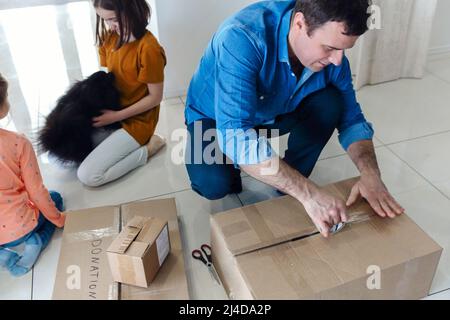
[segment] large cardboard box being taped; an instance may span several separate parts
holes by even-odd
[[[170,243],[167,220],[163,220],[155,217],[148,218],[139,216],[135,216],[130,220],[107,250],[108,259],[114,281],[118,282],[147,288],[156,275],[170,251]]]
[[[339,232],[327,239],[320,235],[301,204],[289,195],[275,199],[217,214],[211,217],[211,238],[213,262],[230,297],[234,299],[418,299],[427,296],[443,249],[423,231],[405,214],[393,220],[379,218],[363,199],[349,209],[350,220],[354,222],[347,225]],[[324,187],[331,193],[346,200],[356,180],[352,179]]]
[[[63,234],[60,254],[53,293],[53,299],[109,300],[134,300],[189,299],[187,281],[185,271],[182,245],[180,236],[175,199],[163,199],[161,200],[140,201],[116,206],[96,208],[68,212]],[[134,216],[151,217],[167,220],[171,247],[170,252],[148,289],[114,282],[110,269],[107,257],[106,250],[118,235],[122,226],[126,226]]]

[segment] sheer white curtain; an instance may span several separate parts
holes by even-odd
[[[379,21],[374,20],[374,25],[379,24],[380,28],[368,31],[358,42],[356,46],[347,53],[351,62],[353,73],[355,77],[354,83],[356,90],[367,84],[374,84],[404,78],[420,78],[424,75],[430,38],[437,0],[373,0],[373,17]]]

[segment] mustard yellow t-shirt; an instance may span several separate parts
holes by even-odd
[[[148,94],[147,83],[160,83],[164,81],[164,68],[166,64],[166,58],[164,50],[150,31],[146,31],[148,32],[140,39],[125,44],[117,50],[115,49],[118,38],[117,33],[111,33],[106,40],[103,45],[99,47],[100,66],[107,67],[109,71],[114,73],[116,86],[120,93],[121,99],[121,105],[125,108],[137,102]],[[150,110],[122,121],[122,126],[136,141],[142,145],[146,144],[154,133],[158,121],[160,106],[158,105]]]

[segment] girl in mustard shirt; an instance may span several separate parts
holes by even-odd
[[[96,34],[99,51],[100,64],[115,75],[115,84],[121,95],[121,102],[123,109],[119,111],[104,110],[102,115],[93,119],[93,125],[98,128],[98,145],[82,163],[78,169],[77,174],[81,182],[88,186],[96,187],[117,179],[132,170],[147,163],[148,159],[164,146],[165,142],[163,138],[154,134],[158,120],[161,101],[163,94],[164,68],[166,64],[166,57],[163,49],[151,32],[146,29],[150,16],[150,8],[145,0],[94,0],[93,4],[97,14]],[[107,125],[118,121],[122,123],[122,128],[113,132],[107,132],[101,128]]]
[[[0,268],[7,268],[13,276],[20,276],[26,274],[33,266],[41,253],[50,241],[56,226],[63,227],[65,220],[65,215],[60,212],[63,206],[62,197],[54,191],[49,193],[43,184],[37,160],[31,143],[23,136],[0,128]],[[0,119],[5,118],[9,111],[9,105],[7,97],[8,84],[0,73]],[[20,253],[14,248],[24,243],[24,249]]]

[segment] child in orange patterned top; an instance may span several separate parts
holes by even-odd
[[[49,242],[56,226],[63,227],[65,220],[65,215],[61,212],[63,205],[61,196],[55,192],[49,193],[43,184],[35,153],[31,144],[24,136],[0,128],[0,266],[8,269],[13,276],[20,276],[26,274],[34,265],[40,254]],[[7,96],[8,82],[0,75],[0,119],[5,118],[10,108]],[[24,243],[23,252],[16,252],[13,248]]]

